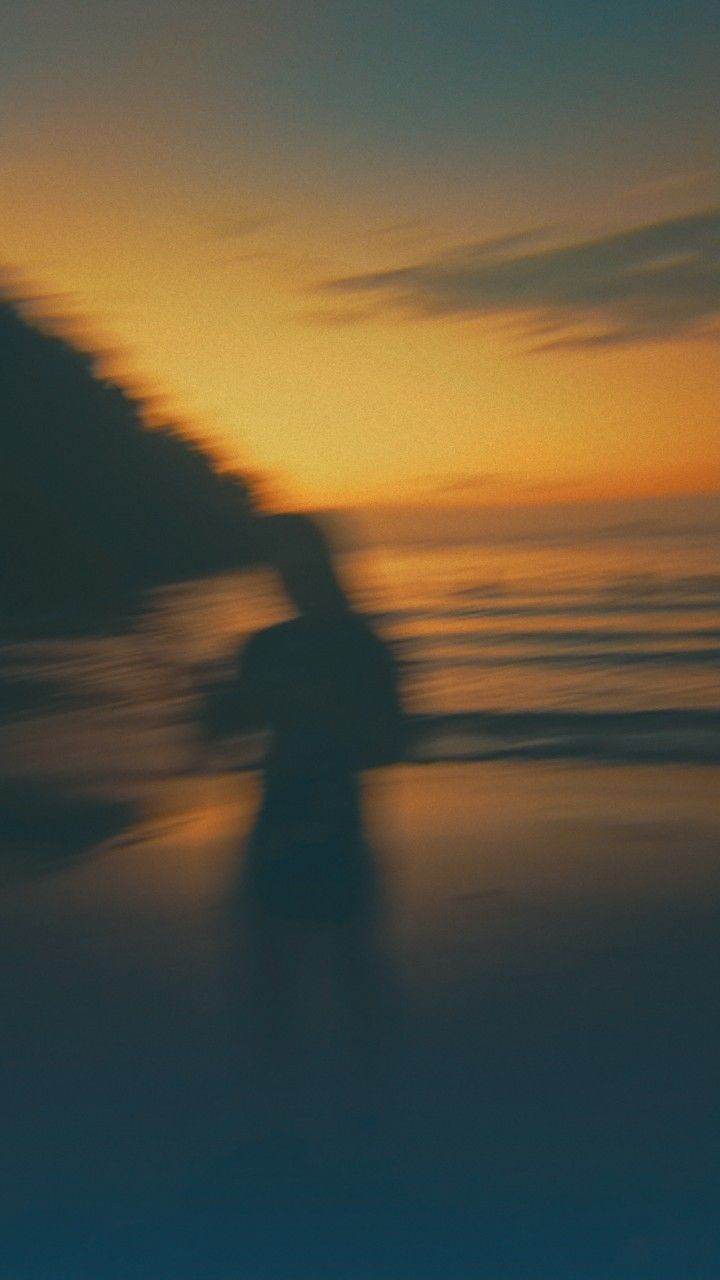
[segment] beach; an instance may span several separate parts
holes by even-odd
[[[715,542],[642,536],[628,542],[411,548],[345,554],[342,563],[360,604],[397,657],[409,727],[403,762],[362,775],[373,899],[370,914],[301,928],[254,925],[243,908],[244,849],[259,797],[263,738],[249,735],[212,743],[201,731],[205,690],[228,691],[246,637],[288,615],[267,575],[231,575],[168,588],[126,633],[7,639],[0,682],[0,933],[5,954],[2,1197],[11,1280],[152,1280],[243,1279],[442,1280],[715,1280],[720,1249],[715,1210],[720,1173],[718,985],[720,954],[718,627],[720,616]]]
[[[308,1077],[293,1101],[292,1164],[305,1163],[318,1180],[312,1211],[272,1155],[277,1136],[262,1135],[249,1044],[234,892],[258,787],[255,774],[206,772],[147,785],[134,824],[76,862],[6,876],[1,925],[9,978],[4,994],[4,1184],[15,1275],[200,1275],[226,1275],[232,1262],[250,1275],[316,1275],[325,1246],[336,1250],[332,1276],[443,1274],[509,1277],[710,1277],[720,1246],[713,1208],[719,1173],[717,976],[720,972],[717,771],[711,768],[523,762],[399,765],[367,775],[367,813],[384,885],[378,946],[385,990],[393,992],[392,1036],[376,1024],[371,1052],[393,1066],[369,1108],[353,1084],[322,1113],[327,1085]],[[365,1197],[370,1233],[346,1212]],[[270,1219],[288,1247],[266,1240]],[[264,1178],[276,1194],[257,1196]]]

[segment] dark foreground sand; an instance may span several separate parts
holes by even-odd
[[[495,1280],[714,1280],[720,1272],[720,1160],[718,982],[720,975],[720,811],[717,770],[509,764],[402,767],[373,776],[367,803],[384,874],[382,928],[362,945],[362,966],[339,977],[337,938],[292,939],[296,1013],[280,1025],[281,1080],[258,1054],[245,937],[233,894],[255,784],[250,776],[188,776],[147,790],[139,823],[96,854],[60,869],[7,880],[0,913],[4,957],[3,1186],[7,1279],[266,1277],[360,1278],[481,1277]]]

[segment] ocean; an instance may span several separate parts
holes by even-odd
[[[488,545],[389,547],[343,553],[340,570],[356,605],[394,649],[402,670],[405,705],[419,727],[409,754],[416,760],[520,758],[699,764],[720,763],[720,542],[716,534],[691,536],[627,536],[559,542],[530,540]],[[124,635],[5,643],[0,650],[0,767],[4,775],[29,774],[108,780],[134,771],[175,772],[199,766],[193,727],[201,688],[231,674],[242,642],[254,631],[286,616],[286,605],[268,574],[249,572],[166,588],[133,630]],[[245,750],[236,763],[254,763]]]

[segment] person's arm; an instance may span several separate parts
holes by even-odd
[[[262,636],[256,636],[251,638],[240,652],[234,677],[208,688],[204,691],[201,717],[205,739],[214,740],[263,728],[266,720],[266,704]]]

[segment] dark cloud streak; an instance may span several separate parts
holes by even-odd
[[[229,217],[216,223],[212,231],[211,238],[217,240],[233,240],[251,236],[270,227],[274,224],[275,219],[269,215],[259,214],[239,214],[233,217]]]
[[[320,287],[327,294],[370,297],[379,308],[411,316],[501,317],[518,321],[527,340],[544,335],[542,343],[533,343],[533,350],[596,348],[677,338],[720,337],[720,210],[711,210],[645,225],[568,245],[528,250],[543,232],[534,231],[468,244],[416,264],[327,281]]]

